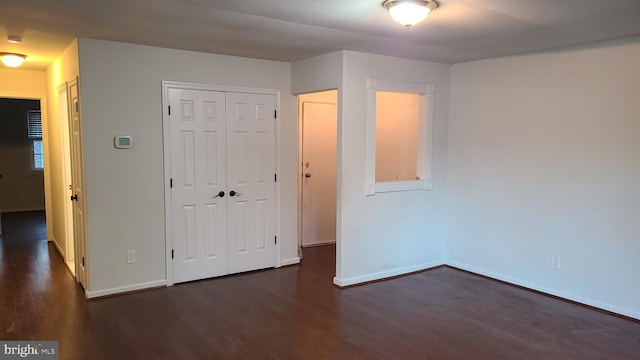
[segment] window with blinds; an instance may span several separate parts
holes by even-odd
[[[44,168],[43,141],[42,143],[42,131],[41,110],[28,110],[27,115],[27,132],[28,138],[31,144],[31,166],[32,170],[43,170]]]

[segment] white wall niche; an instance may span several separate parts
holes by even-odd
[[[431,83],[420,83],[388,81],[371,78],[367,78],[367,99],[366,170],[365,195],[375,195],[375,193],[417,190],[432,190],[432,159],[434,103],[435,85]],[[377,92],[387,92],[417,94],[419,96],[417,152],[416,163],[416,180],[390,181],[376,181],[376,118],[377,111],[376,104]]]

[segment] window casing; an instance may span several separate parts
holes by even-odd
[[[386,192],[416,190],[432,190],[431,170],[432,156],[433,110],[435,87],[432,83],[416,83],[385,81],[368,78],[367,83],[367,150],[365,195],[374,195],[380,192]],[[380,134],[380,132],[389,132],[389,136],[400,136],[400,139],[384,139],[385,134]],[[410,127],[407,129],[393,129],[394,123],[398,127]],[[406,152],[415,150],[415,154]],[[384,101],[384,105],[378,103]]]

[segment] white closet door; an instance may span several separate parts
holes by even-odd
[[[170,107],[171,197],[171,216],[172,226],[174,283],[182,282],[271,267],[275,266],[275,95],[232,93],[203,90],[172,89],[168,93]]]
[[[227,221],[226,196],[219,196],[220,192],[226,192],[226,137],[225,92],[178,89],[169,89],[169,99],[171,112],[170,119],[171,155],[173,244],[174,252],[174,282],[182,282],[223,275],[227,274]]]
[[[82,141],[82,125],[78,86],[78,80],[76,77],[69,85],[70,112],[69,121],[70,132],[72,187],[73,213],[74,238],[76,249],[76,279],[81,283],[85,290],[88,289],[88,277],[86,259],[86,231],[85,227],[86,221],[86,201],[84,197],[84,158],[82,150],[83,146]]]
[[[228,204],[228,235],[229,239],[228,256],[228,273],[235,273],[275,266],[275,110],[275,96],[269,95],[238,93],[226,93],[227,121],[227,187],[229,191]]]

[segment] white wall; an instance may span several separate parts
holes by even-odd
[[[418,61],[346,51],[344,55],[343,83],[340,97],[341,117],[339,121],[339,173],[341,177],[339,203],[340,208],[337,247],[340,256],[335,281],[340,286],[387,277],[442,264],[444,257],[444,241],[442,234],[444,206],[447,127],[446,123],[449,109],[449,65]],[[433,157],[433,190],[379,193],[374,196],[365,196],[366,125],[367,95],[366,81],[367,77],[390,81],[432,83],[436,86]]]
[[[530,55],[493,59],[452,66],[447,175],[447,263],[476,272],[640,319],[640,283],[637,278],[640,273],[640,222],[638,218],[640,211],[640,90],[640,38]],[[551,269],[551,256],[560,256],[560,269]]]
[[[342,86],[343,66],[343,52],[336,52],[307,59],[293,63],[291,67],[291,89],[293,94],[301,94],[329,90],[338,89]]]
[[[297,195],[295,191],[286,191],[297,187],[297,135],[296,99],[291,94],[290,85],[291,71],[289,63],[216,55],[88,39],[79,39],[80,85],[84,137],[90,286],[89,297],[161,284],[165,279],[165,261],[163,151],[161,81],[165,80],[245,87],[277,89],[281,91],[279,120],[281,133],[277,134],[281,153],[279,181],[281,188],[281,226],[279,238],[281,264],[297,262]],[[135,145],[130,150],[115,150],[112,144],[114,135],[132,135]],[[125,262],[127,249],[136,249],[137,262],[128,266]]]

